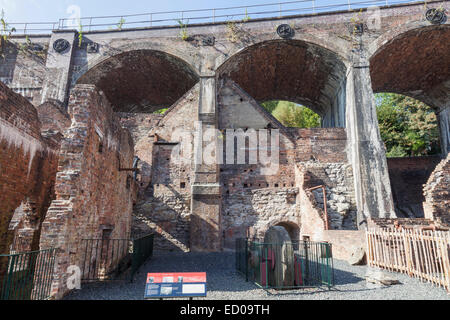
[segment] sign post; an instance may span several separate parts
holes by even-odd
[[[148,273],[144,298],[151,299],[159,298],[160,299],[174,297],[188,297],[191,299],[194,297],[206,297],[207,292],[206,285],[206,272],[199,272],[197,273]]]

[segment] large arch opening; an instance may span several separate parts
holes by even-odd
[[[450,28],[447,24],[410,30],[390,40],[377,50],[370,59],[370,71],[373,91],[376,95],[377,113],[381,136],[386,146],[388,167],[396,214],[400,217],[424,217],[423,197],[423,187],[442,156],[446,156],[449,150],[450,98],[450,70],[448,66],[450,59]]]
[[[170,107],[196,84],[199,78],[195,71],[184,61],[172,55],[163,52],[152,50],[135,50],[116,55],[96,65],[78,79],[77,83],[84,84],[94,84],[104,92],[116,112],[139,113],[151,113],[160,109]]]
[[[345,76],[346,68],[338,54],[318,45],[298,40],[274,40],[256,44],[245,49],[228,59],[218,70],[218,81],[226,79],[232,81],[259,103],[276,100],[281,100],[293,102],[308,107],[322,118],[322,127],[345,127]]]

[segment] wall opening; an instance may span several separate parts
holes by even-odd
[[[377,93],[375,97],[380,134],[385,146],[390,180],[395,210],[398,217],[415,218],[420,218],[424,217],[423,203],[425,199],[423,193],[423,187],[436,166],[440,160],[440,140],[439,127],[435,110],[423,102],[407,96],[393,93]]]
[[[322,120],[320,115],[319,115],[309,108],[305,106],[298,104],[294,102],[279,100],[274,100],[261,103],[261,106],[265,108],[266,110],[286,127],[307,128],[316,128],[321,127]]]

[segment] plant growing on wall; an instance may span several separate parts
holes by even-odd
[[[251,19],[247,12],[247,8],[245,11],[245,17],[242,19],[240,24],[238,24],[234,21],[228,21],[227,24],[227,38],[230,42],[234,43],[241,39],[242,31],[242,26],[243,26],[245,22],[249,21]]]
[[[4,10],[2,10],[0,18],[0,22],[1,26],[0,33],[1,38],[0,41],[0,54],[2,58],[4,58],[4,54],[7,43],[10,38],[12,33],[16,31],[15,27],[10,28],[8,23],[6,21]]]
[[[121,18],[118,23],[117,25],[117,29],[120,30],[122,30],[122,28],[126,21],[124,18]]]
[[[182,20],[177,20],[178,23],[180,27],[180,36],[183,41],[187,41],[189,37],[188,34],[187,30],[187,26],[188,20],[186,24],[184,24]]]
[[[81,20],[79,20],[79,24],[78,39],[78,44],[79,48],[81,48],[83,37],[83,32],[82,27]]]

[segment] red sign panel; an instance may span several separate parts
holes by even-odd
[[[147,278],[147,283],[178,283],[182,282],[187,283],[195,283],[199,282],[202,283],[206,283],[206,272],[198,272],[196,273],[148,273]]]

